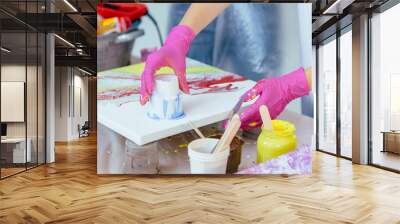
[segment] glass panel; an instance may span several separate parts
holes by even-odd
[[[32,29],[24,23],[15,18],[23,20],[27,18],[25,13],[43,13],[45,9],[45,1],[28,1],[22,0],[12,1],[4,0],[0,2],[0,7],[16,17],[10,16],[0,12],[0,37],[2,50],[0,63],[1,67],[1,84],[2,102],[0,108],[2,115],[2,142],[0,145],[0,168],[1,178],[24,170],[28,167],[33,167],[40,163],[45,163],[45,76],[44,72],[45,58],[45,35]],[[31,17],[35,19],[39,17]]]
[[[45,84],[45,68],[44,70],[46,56],[45,51],[45,34],[39,34],[38,57],[39,61],[38,66],[38,163],[41,164],[45,163],[45,89],[46,85]]]
[[[340,37],[340,66],[341,70],[340,87],[340,109],[341,131],[341,145],[340,149],[341,151],[341,155],[347,157],[352,158],[352,34],[351,30]]]
[[[37,78],[38,70],[37,65],[38,61],[37,50],[38,40],[36,32],[31,32],[27,34],[28,42],[28,49],[27,78],[27,109],[27,135],[28,151],[30,147],[30,157],[31,157],[28,161],[28,168],[32,167],[37,165],[37,159],[38,155],[37,152],[38,148],[37,137],[38,128],[37,119],[37,97],[38,99],[37,92]]]
[[[320,150],[326,151],[332,153],[336,153],[336,40],[334,40],[318,47],[318,76],[318,98],[319,102],[318,109],[319,114],[318,127],[318,146]]]
[[[372,74],[371,81],[372,89],[371,106],[372,110],[371,115],[372,127],[372,163],[400,171],[400,107],[399,103],[400,87],[400,64],[398,58],[398,52],[400,52],[400,34],[397,29],[400,18],[400,3],[392,8],[380,14],[375,15],[372,19],[372,53]]]
[[[26,72],[26,37],[25,33],[2,33],[1,38],[2,47],[8,49],[8,51],[1,50],[2,58],[1,65],[1,119],[4,131],[1,144],[2,177],[8,176],[21,171],[25,170],[25,163],[27,159],[30,160],[30,150],[26,151],[26,133],[25,110]]]
[[[27,29],[27,52],[28,56],[27,67],[27,108],[27,135],[28,151],[30,147],[31,155],[30,161],[27,164],[28,169],[29,168],[37,166],[38,162],[38,96],[38,65],[39,61],[38,54],[38,34],[35,30]],[[26,13],[34,13],[36,14],[39,10],[37,1],[27,2]],[[37,20],[38,16],[34,16],[31,20]],[[38,21],[31,21],[36,22]]]

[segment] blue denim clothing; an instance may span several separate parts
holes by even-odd
[[[188,55],[191,58],[243,76],[256,81],[268,77],[272,77],[281,75],[291,71],[301,66],[306,67],[311,67],[311,10],[310,5],[304,4],[268,4],[246,3],[237,3],[230,6],[202,31],[197,35],[191,45]],[[169,22],[169,28],[171,28],[179,23],[190,5],[189,3],[183,3],[181,4],[173,4],[171,8]],[[302,110],[305,114],[313,116],[309,112],[313,110],[313,102],[309,98],[303,101]]]

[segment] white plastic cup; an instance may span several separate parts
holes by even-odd
[[[155,77],[155,81],[154,90],[150,99],[148,110],[148,116],[153,119],[162,119],[160,120],[169,119],[178,119],[183,117],[184,115],[182,104],[181,94],[179,88],[178,80],[176,75],[159,75]]]
[[[229,147],[220,151],[221,152],[210,153],[211,151],[217,143],[219,139],[211,138],[200,138],[202,139],[197,139],[191,142],[188,146],[188,153],[189,157],[191,174],[224,174],[226,173],[228,157],[229,157],[230,149]]]

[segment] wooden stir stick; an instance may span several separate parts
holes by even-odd
[[[261,106],[260,106],[259,110],[261,117],[261,118],[263,122],[263,127],[268,130],[273,130],[271,118],[268,110],[267,106],[263,105]]]
[[[205,138],[205,137],[197,127],[189,120],[188,119],[188,123],[191,127],[197,134],[200,138]]]
[[[228,125],[228,126],[221,138],[218,142],[217,145],[213,151],[210,152],[213,153],[219,152],[225,149],[229,146],[236,134],[240,127],[241,123],[239,116],[236,113],[229,122]]]

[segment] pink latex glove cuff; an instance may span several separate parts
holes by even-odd
[[[146,103],[149,99],[153,91],[153,85],[155,73],[161,68],[167,66],[173,69],[175,73],[178,77],[180,89],[185,93],[189,93],[189,89],[188,85],[186,81],[186,67],[185,60],[191,43],[195,37],[195,33],[193,31],[189,26],[183,25],[178,25],[172,29],[167,38],[164,45],[157,51],[149,55],[146,60],[144,70],[141,76],[141,86],[140,95],[141,93],[140,101],[142,105]]]
[[[271,119],[275,119],[285,108],[288,103],[297,98],[308,94],[310,90],[303,67],[282,76],[260,80],[257,84],[243,95],[245,103],[259,96],[257,100],[240,114],[241,123],[242,121],[241,127],[245,130],[261,126],[262,124],[261,118],[259,112],[259,107],[264,104],[268,107]]]

